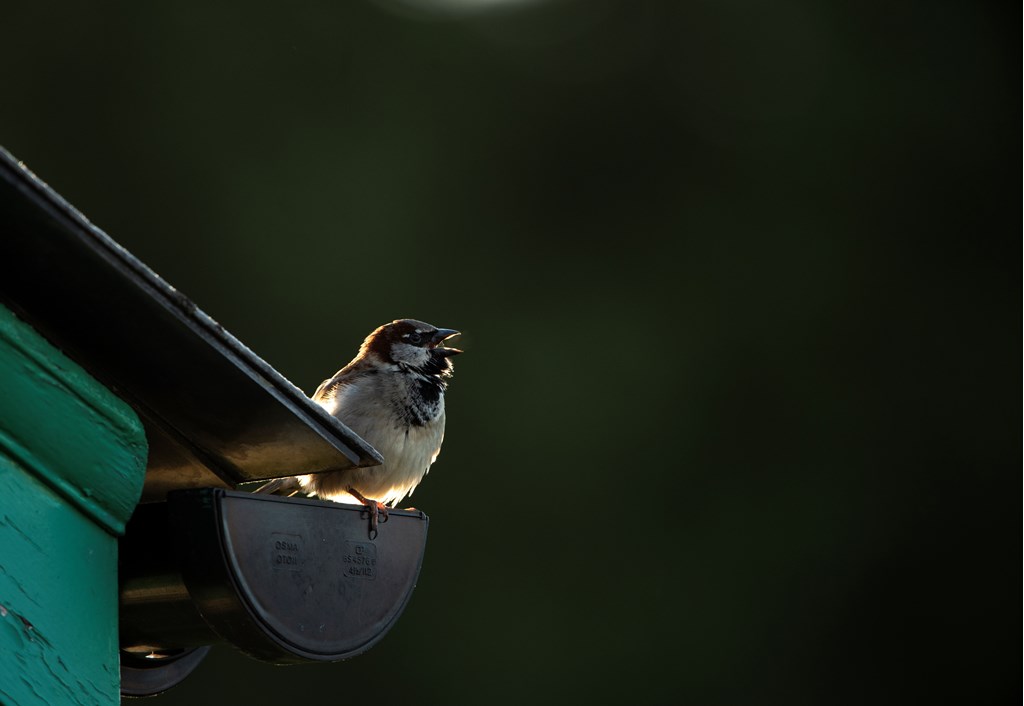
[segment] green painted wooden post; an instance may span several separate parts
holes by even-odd
[[[148,450],[142,425],[132,409],[5,308],[0,305],[0,704],[114,704],[119,702],[117,595],[117,541],[141,494]]]

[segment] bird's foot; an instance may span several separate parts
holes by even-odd
[[[369,536],[371,540],[376,539],[378,532],[378,523],[385,523],[389,520],[388,510],[386,506],[378,501],[374,500],[370,500],[366,507],[369,514]]]
[[[353,488],[347,488],[349,493],[359,500],[363,504],[369,515],[369,538],[372,540],[376,539],[378,532],[378,524],[387,522],[389,518],[387,507],[379,501],[367,498]]]

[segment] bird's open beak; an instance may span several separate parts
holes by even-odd
[[[462,350],[441,345],[445,341],[450,338],[460,335],[460,332],[452,329],[438,329],[431,339],[431,348],[437,349],[439,353],[447,357],[459,354]]]

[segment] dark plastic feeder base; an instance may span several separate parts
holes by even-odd
[[[401,613],[415,585],[425,551],[428,517],[419,511],[392,510],[374,540],[369,538],[366,509],[355,505],[261,495],[220,489],[173,491],[165,503],[138,506],[121,543],[121,646],[126,665],[146,654],[174,656],[186,648],[226,641],[257,659],[279,664],[341,660],[360,654],[380,640]]]
[[[122,696],[137,697],[157,695],[175,686],[185,679],[201,662],[210,650],[208,646],[175,651],[167,654],[134,655],[123,651],[120,656],[121,692]]]

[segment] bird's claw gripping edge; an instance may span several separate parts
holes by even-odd
[[[382,503],[376,500],[369,499],[351,487],[347,491],[359,500],[364,506],[369,516],[369,536],[370,540],[376,539],[378,532],[378,523],[386,523],[389,518],[387,507]]]
[[[378,522],[382,524],[387,522],[389,518],[388,511],[385,505],[375,500],[370,500],[365,507],[369,515],[369,538],[372,540],[376,539],[378,532]]]

